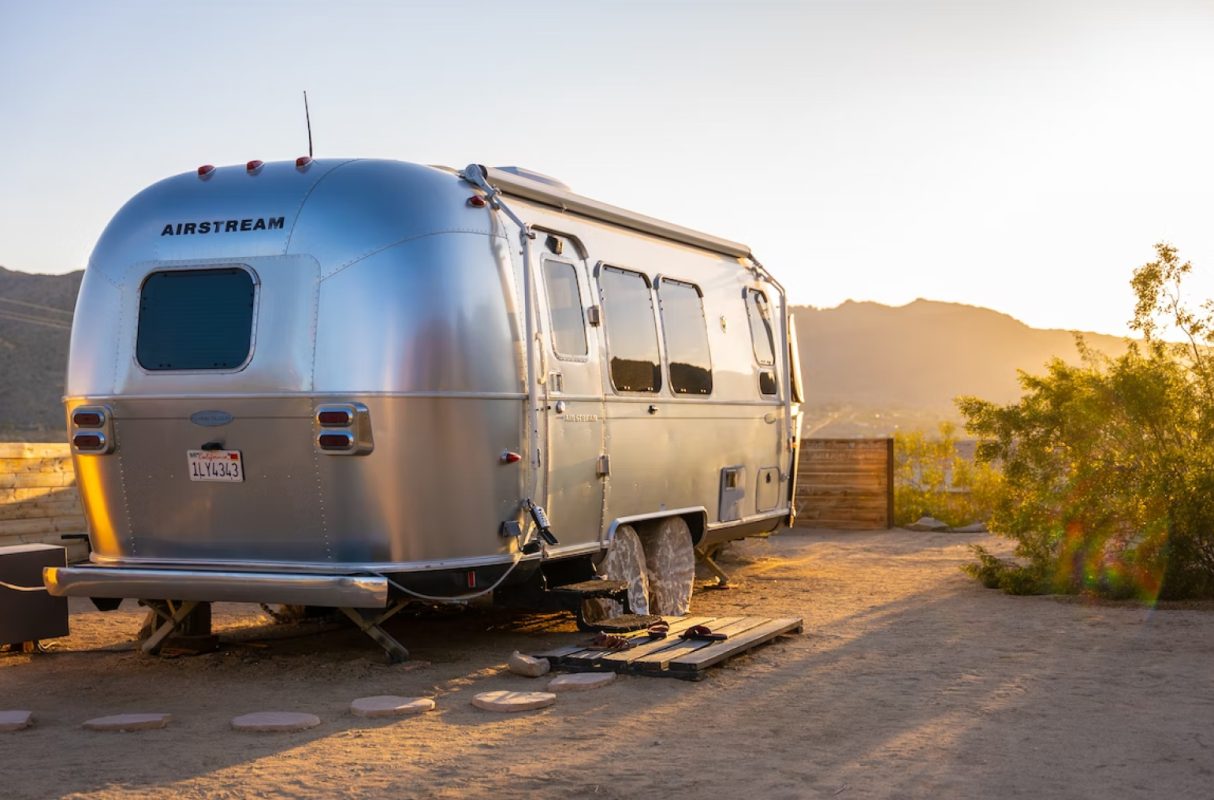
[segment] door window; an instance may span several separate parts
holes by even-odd
[[[552,328],[552,340],[555,353],[560,357],[584,357],[588,353],[583,311],[579,290],[576,267],[570,263],[545,259],[543,268]]]

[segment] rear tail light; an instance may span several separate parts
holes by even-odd
[[[333,409],[331,408],[321,408],[317,413],[317,420],[320,426],[325,427],[347,427],[353,422],[354,416],[353,410],[348,408]]]
[[[78,410],[73,415],[72,420],[74,425],[83,428],[100,428],[104,422],[104,416],[101,412],[93,410]]]
[[[332,455],[365,455],[371,452],[374,448],[369,410],[362,403],[333,403],[316,407],[314,415],[314,442],[319,451]]]
[[[91,433],[76,433],[71,442],[75,448],[80,451],[98,452],[104,450],[106,446],[106,439],[104,435],[98,432]]]
[[[114,443],[112,414],[107,406],[81,406],[72,410],[69,417],[71,444],[74,452],[95,455],[110,453],[114,450]]]
[[[352,434],[348,432],[329,432],[318,435],[318,442],[322,450],[349,450],[354,446],[355,440]]]

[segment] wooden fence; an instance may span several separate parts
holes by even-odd
[[[795,505],[797,527],[861,530],[887,529],[893,526],[893,439],[803,439],[801,444]]]
[[[68,444],[0,443],[0,546],[31,543],[44,543],[67,546],[69,561],[87,557],[87,546],[81,541],[62,541],[63,534],[83,534],[88,530],[75,484]]]

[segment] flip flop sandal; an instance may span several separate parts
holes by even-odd
[[[679,637],[685,640],[718,641],[723,641],[728,639],[728,634],[716,632],[704,625],[695,625],[683,632]]]
[[[632,648],[635,644],[630,640],[621,636],[609,634],[599,634],[589,642],[589,646],[606,650],[624,650]]]
[[[647,629],[648,636],[652,639],[662,639],[666,638],[669,632],[669,624],[664,622],[656,623]]]

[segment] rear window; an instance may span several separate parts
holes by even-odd
[[[242,367],[250,353],[255,294],[255,281],[248,271],[237,267],[215,269],[155,271],[144,281],[140,295],[136,355],[138,363],[146,370],[228,370]]]

